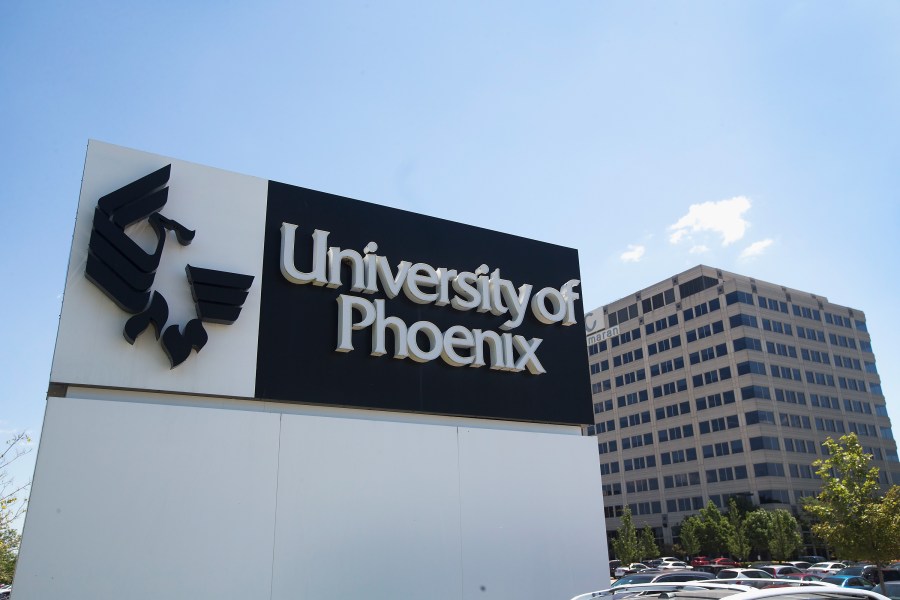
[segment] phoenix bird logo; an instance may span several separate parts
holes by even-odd
[[[187,247],[194,238],[196,232],[158,212],[167,204],[171,164],[162,168],[100,198],[94,213],[85,276],[123,310],[133,315],[125,323],[123,335],[131,345],[151,324],[172,368],[185,361],[193,350],[200,351],[208,341],[208,335],[202,323],[232,324],[238,318],[254,276],[202,268],[186,265],[185,269],[198,317],[187,322],[182,330],[175,324],[165,327],[169,317],[169,307],[164,295],[152,289],[168,233],[173,232],[179,244]],[[147,252],[126,233],[125,229],[143,219],[147,220],[157,238],[153,252]]]

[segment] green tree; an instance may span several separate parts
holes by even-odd
[[[778,509],[770,513],[768,532],[768,547],[774,560],[783,561],[792,556],[802,545],[802,538],[798,530],[798,523],[795,517],[786,510]]]
[[[641,558],[648,560],[659,556],[659,549],[656,543],[655,536],[652,529],[649,525],[646,525],[641,532],[639,543],[639,551]]]
[[[682,521],[679,534],[680,542],[680,547],[686,556],[697,556],[700,552],[700,541],[696,531],[696,517],[688,517]]]
[[[630,509],[626,507],[623,512],[621,519],[621,524],[617,532],[617,536],[612,540],[612,546],[617,558],[624,566],[636,561],[639,557],[639,544],[636,530],[633,523]]]
[[[14,483],[7,469],[11,464],[31,451],[29,445],[31,440],[26,434],[20,433],[7,440],[5,447],[0,454],[0,584],[7,584],[12,583],[18,551],[20,536],[13,526],[14,521],[24,513],[25,501],[22,497],[29,487],[31,483],[19,484]]]
[[[843,557],[871,562],[882,568],[894,557],[900,556],[900,486],[894,485],[885,495],[881,494],[877,467],[871,466],[871,455],[864,453],[855,433],[841,437],[838,443],[829,437],[823,444],[829,457],[813,462],[822,481],[822,491],[817,497],[807,500],[803,508],[816,519],[812,531]],[[882,577],[879,571],[882,594],[886,595]]]
[[[747,514],[744,520],[745,533],[751,548],[749,556],[754,557],[768,554],[768,534],[770,518],[770,513],[763,509],[757,509]]]
[[[717,556],[724,553],[730,535],[731,525],[715,504],[711,500],[707,506],[700,510],[697,516],[697,523],[696,532],[700,541],[701,549],[710,556]]]
[[[730,525],[726,542],[727,549],[732,555],[740,561],[746,560],[749,555],[751,548],[746,526],[746,515],[739,507],[734,498],[729,499],[729,510],[727,515],[727,519]]]

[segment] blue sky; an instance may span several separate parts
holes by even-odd
[[[0,254],[2,334],[0,392],[0,430],[39,433],[86,144],[89,138],[574,247],[580,252],[585,309],[590,310],[700,263],[811,292],[866,312],[892,421],[900,424],[897,328],[900,155],[900,3],[890,0],[859,3],[774,1],[718,2],[378,2],[374,0],[294,3],[180,2],[7,2],[0,4],[0,172],[2,183]],[[25,462],[13,475],[27,479],[33,463]]]

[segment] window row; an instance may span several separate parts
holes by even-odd
[[[792,390],[785,390],[777,388],[775,390],[775,397],[776,401],[789,403],[792,404],[806,405],[806,398],[804,393]]]
[[[764,297],[760,295],[757,299],[759,307],[774,311],[778,311],[788,315],[788,306],[786,302]]]
[[[617,397],[617,406],[621,408],[639,403],[640,402],[644,402],[648,400],[648,393],[646,389],[634,392],[628,393]]]
[[[793,336],[793,329],[792,324],[764,318],[762,320],[762,327],[764,330],[786,335]]]
[[[676,512],[698,511],[703,508],[703,498],[700,496],[686,498],[670,499],[666,499],[667,512],[671,513]]]
[[[684,368],[684,358],[680,356],[673,359],[670,359],[650,366],[650,372],[652,377],[671,372]]]
[[[659,319],[654,322],[645,324],[645,330],[648,335],[667,329],[669,327],[673,327],[678,325],[678,313]]]
[[[619,419],[619,428],[621,429],[651,422],[650,411],[643,411],[643,412],[621,417]]]
[[[664,476],[664,488],[669,489],[692,486],[695,485],[701,485],[699,472],[691,472],[689,473],[683,473],[674,475]]]
[[[696,341],[699,339],[704,339],[718,333],[722,333],[724,329],[723,321],[719,320],[686,332],[686,339],[688,343]]]
[[[695,448],[691,447],[684,449],[660,453],[660,461],[662,465],[676,464],[684,462],[697,461],[697,452]]]
[[[675,302],[675,297],[674,288],[673,288],[654,295],[650,298],[642,299],[642,312],[645,314],[653,310],[666,306]]]
[[[637,493],[649,491],[654,491],[659,489],[659,482],[657,478],[649,478],[647,479],[643,479],[626,482],[626,491],[629,493]]]
[[[714,408],[726,404],[731,404],[735,402],[735,396],[734,391],[730,390],[720,394],[718,393],[703,397],[699,397],[694,400],[698,411]]]
[[[653,437],[652,433],[647,433],[631,436],[624,436],[622,439],[622,449],[625,450],[646,446],[644,445],[651,446],[653,443]]]
[[[848,348],[857,349],[856,338],[839,335],[833,333],[829,333],[829,340],[833,346],[838,346]]]
[[[643,457],[629,458],[623,460],[623,466],[625,473],[634,470],[639,470],[647,468],[656,468],[656,455],[648,455]]]
[[[720,301],[717,297],[707,302],[701,303],[691,308],[685,309],[683,312],[684,320],[685,322],[715,311],[720,310],[721,306]]]
[[[721,380],[726,380],[732,377],[730,367],[725,367],[713,370],[700,374],[692,375],[692,384],[694,388],[697,388],[717,382]]]
[[[615,348],[622,344],[635,340],[641,339],[641,330],[640,327],[624,332],[617,336],[610,338],[610,344],[612,348]]]
[[[718,457],[741,453],[744,451],[742,439],[735,440],[702,446],[702,454],[704,458],[709,458]]]
[[[741,313],[737,313],[729,318],[729,324],[731,328],[743,326],[747,327],[758,328],[758,321],[756,316]]]
[[[599,382],[592,383],[591,386],[592,394],[596,394],[611,390],[612,389],[611,380],[607,379]]]
[[[690,402],[688,401],[673,404],[663,407],[657,407],[655,413],[655,417],[657,421],[685,414],[690,414]]]
[[[815,341],[825,343],[825,336],[823,331],[811,328],[806,328],[799,326],[797,328],[797,337],[803,339],[807,339],[811,341]]]
[[[680,335],[676,335],[670,338],[658,341],[654,343],[648,344],[647,349],[648,356],[652,356],[659,353],[682,346],[682,341]]]
[[[687,382],[684,378],[658,386],[653,386],[653,395],[654,399],[685,391],[687,390]]]
[[[698,426],[700,434],[706,434],[714,432],[723,431],[740,427],[738,415],[729,415],[727,416],[699,422]]]
[[[619,367],[625,364],[628,364],[636,360],[639,360],[643,358],[643,348],[638,348],[613,357],[613,367]]]
[[[824,315],[826,323],[851,328],[851,320],[847,317],[826,312],[825,311]],[[861,323],[858,320],[857,323]]]
[[[821,322],[821,315],[819,310],[808,307],[793,304],[792,308],[794,316],[798,316],[804,318]]]
[[[707,348],[689,354],[689,359],[691,365],[696,364],[724,356],[727,356],[727,345],[723,343],[715,346],[711,346]]]
[[[614,379],[616,387],[620,387],[642,381],[646,380],[646,372],[644,368],[640,368],[634,371],[618,375]]]
[[[740,465],[742,466],[726,467],[706,470],[706,479],[708,483],[713,483],[737,480],[748,479],[748,471],[746,466]]]
[[[662,429],[658,431],[658,439],[660,443],[674,441],[685,438],[693,437],[694,433],[692,424],[688,424],[681,426],[677,426],[666,429]]]
[[[607,317],[609,328],[623,323],[638,316],[637,304],[635,303],[611,313],[609,313]]]
[[[766,344],[766,348],[768,353],[786,357],[794,358],[798,358],[796,347],[790,345],[779,343],[775,343],[767,341]]]
[[[784,443],[785,451],[794,453],[817,454],[815,442],[809,440],[788,438],[784,438]]]

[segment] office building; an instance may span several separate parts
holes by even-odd
[[[603,324],[587,337],[595,418],[587,433],[597,435],[608,533],[618,529],[623,506],[630,506],[636,526],[651,525],[662,544],[677,543],[678,524],[711,501],[725,509],[731,496],[741,496],[765,508],[786,508],[798,515],[801,498],[817,494],[821,486],[810,463],[823,456],[822,441],[855,431],[865,451],[872,454],[884,485],[900,484],[900,466],[864,312],[828,302],[828,298],[700,265],[603,307]],[[592,314],[600,322],[600,308]]]

